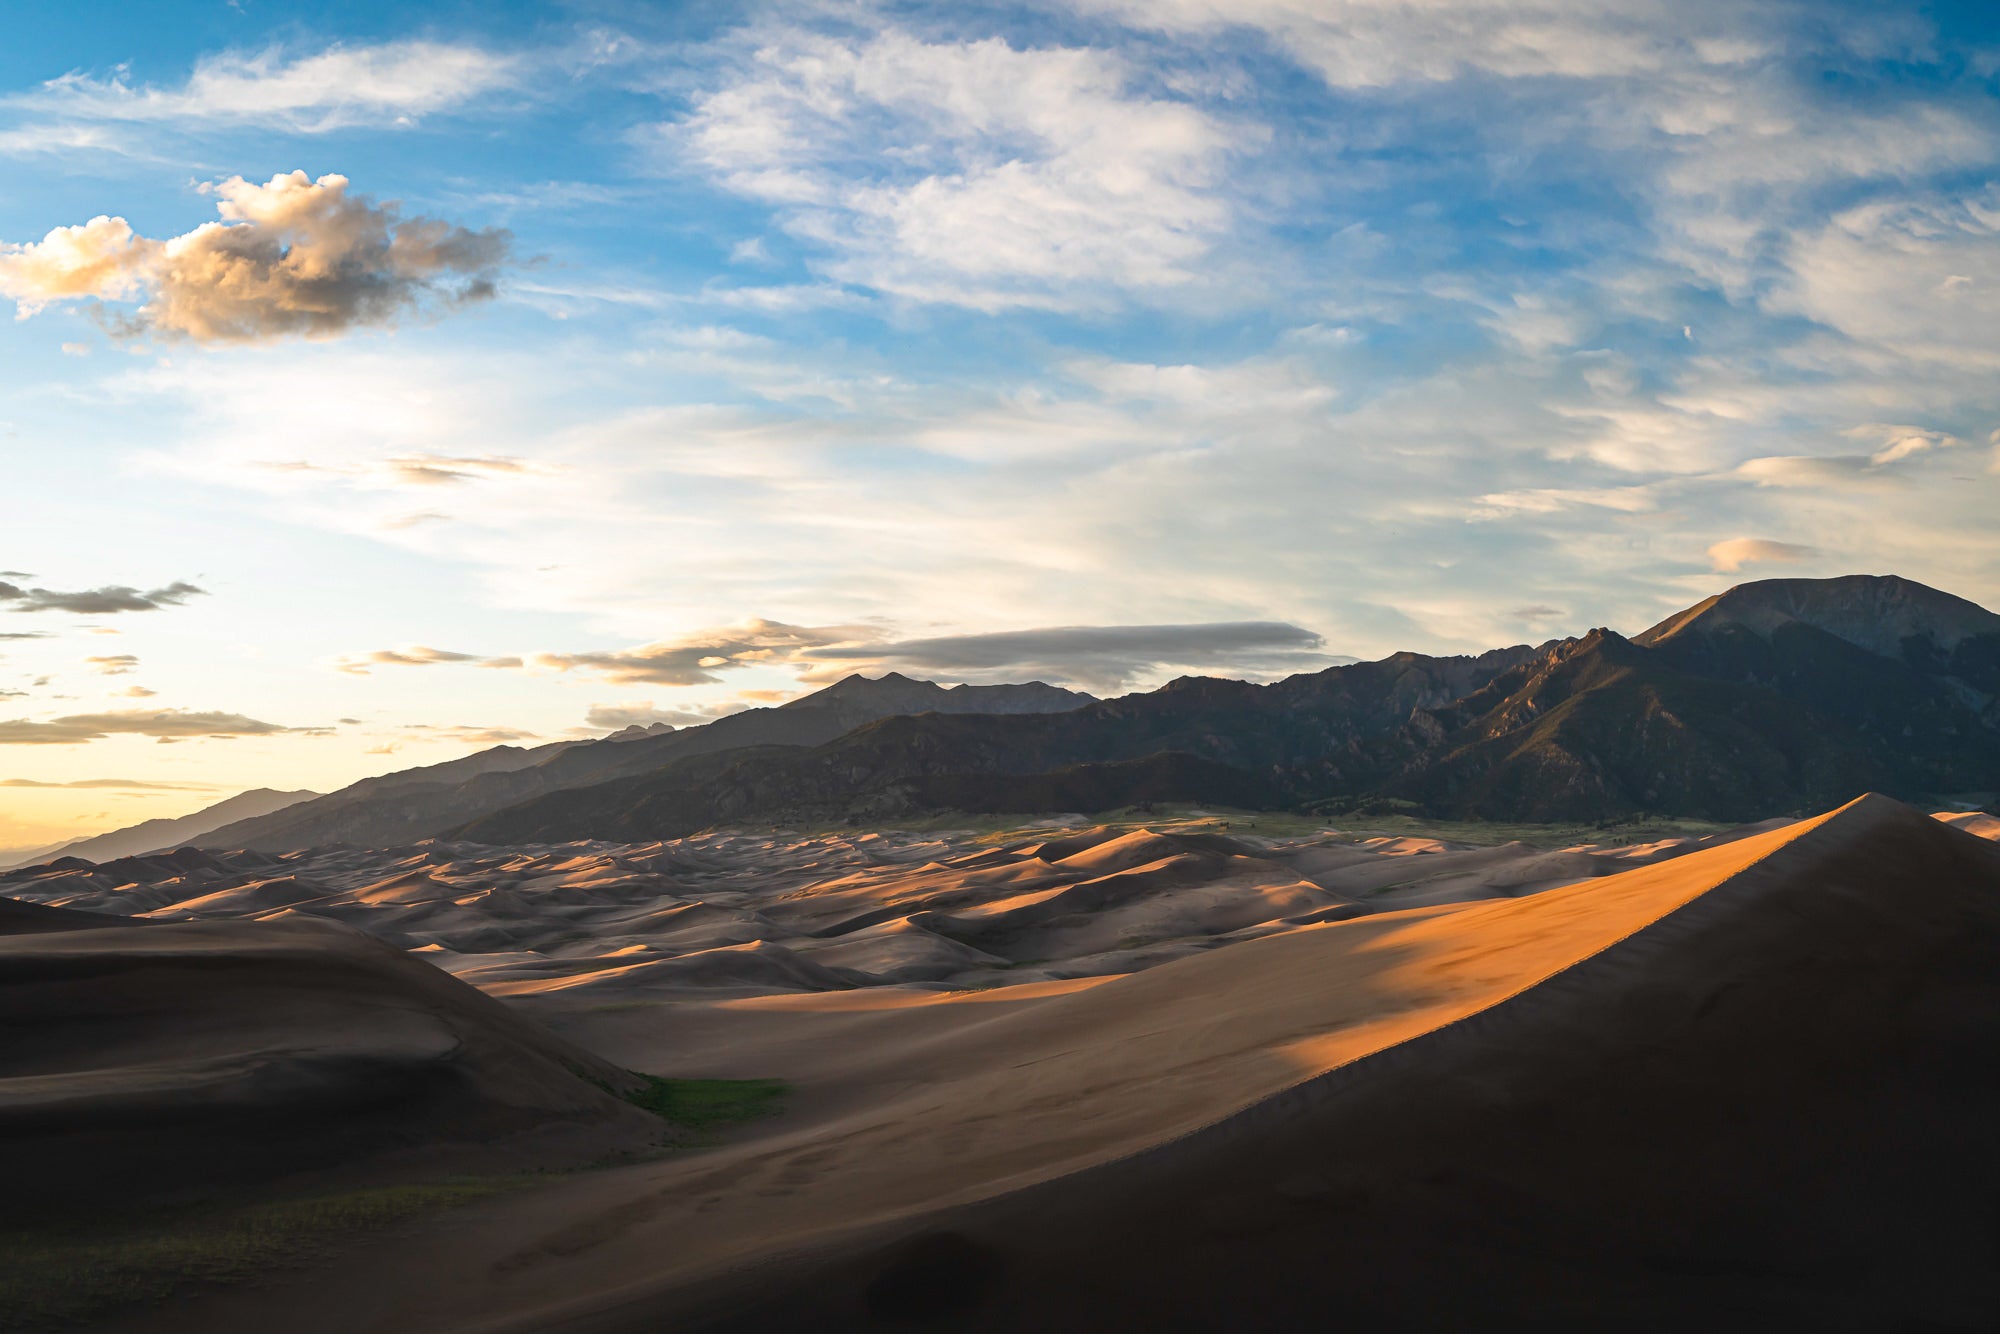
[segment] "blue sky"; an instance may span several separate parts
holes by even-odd
[[[21,318],[0,322],[1,632],[0,707],[0,846],[191,809],[245,785],[323,787],[506,739],[545,741],[777,700],[861,666],[952,680],[1046,678],[1109,693],[1196,671],[1265,676],[1396,650],[1465,651],[1609,626],[1628,631],[1742,578],[1896,571],[1999,606],[2000,41],[1982,7],[1578,0],[1074,0],[1034,5],[285,5],[75,5],[16,19],[0,62],[0,295]],[[201,588],[128,611],[85,593]]]

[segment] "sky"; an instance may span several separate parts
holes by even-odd
[[[783,701],[858,669],[973,683],[1037,678],[1111,695],[1192,673],[1268,678],[1394,651],[1467,652],[1609,627],[1629,633],[1743,579],[1894,572],[2000,607],[2000,20],[1985,5],[1665,0],[1057,0],[1028,4],[75,3],[13,7],[0,51],[0,849],[188,812],[249,786],[326,790],[375,772]]]

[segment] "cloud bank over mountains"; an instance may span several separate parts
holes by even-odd
[[[628,649],[576,653],[536,652],[494,657],[419,646],[344,655],[333,661],[336,671],[367,675],[375,667],[462,664],[529,672],[582,673],[612,685],[696,686],[723,683],[726,674],[752,667],[788,667],[802,685],[822,685],[854,673],[902,672],[948,683],[990,684],[1034,679],[1114,693],[1139,679],[1173,671],[1224,668],[1234,674],[1266,676],[1316,670],[1353,659],[1324,652],[1324,638],[1298,626],[1275,622],[1133,626],[1073,626],[904,640],[885,639],[879,628],[864,626],[805,627],[757,620],[676,640],[651,642]],[[592,726],[692,719],[697,714],[653,711],[650,703],[636,706],[628,723],[597,722],[598,717],[626,716],[615,705],[592,708]]]

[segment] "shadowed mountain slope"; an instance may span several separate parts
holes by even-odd
[[[941,808],[1018,808],[1000,790],[1060,792],[1050,773],[1096,765],[1087,810],[1147,801],[1136,760],[1176,751],[1237,772],[1226,782],[1211,770],[1207,787],[1259,807],[1295,805],[1318,810],[1417,809],[1437,816],[1519,821],[1604,820],[1651,814],[1740,822],[1825,807],[1867,787],[1912,797],[2000,789],[2000,702],[2000,615],[1903,579],[1856,576],[1829,581],[1782,580],[1742,585],[1631,640],[1601,628],[1580,639],[1447,660],[1405,653],[1267,685],[1194,677],[1050,718],[906,716],[884,719],[809,749],[738,755],[697,775],[667,767],[611,785],[501,809],[456,831],[479,841],[672,838],[722,821],[888,817]]]
[[[638,839],[676,837],[718,822],[767,818],[884,817],[955,804],[953,797],[968,793],[978,809],[1017,809],[1022,783],[980,783],[979,776],[1028,780],[1054,794],[1057,770],[1098,765],[1087,784],[1094,810],[1168,797],[1154,796],[1163,770],[1187,761],[1128,764],[1175,751],[1203,760],[1202,799],[1279,806],[1305,793],[1365,784],[1383,765],[1375,751],[1390,742],[1414,711],[1445,706],[1541,651],[1520,645],[1474,657],[1434,658],[1409,653],[1293,677],[1268,685],[1212,678],[1181,678],[1156,691],[1096,702],[1065,713],[1026,716],[921,714],[886,717],[814,747],[711,756],[722,764],[691,770],[675,766],[502,809],[450,831],[452,836],[497,843],[585,838]]]
[[[658,769],[675,762],[752,746],[816,746],[881,717],[912,711],[1012,714],[1063,711],[1091,702],[1091,696],[1042,684],[942,687],[892,673],[875,680],[854,676],[778,708],[749,710],[694,728],[547,746],[528,751],[500,746],[456,762],[369,779],[275,816],[229,824],[198,840],[202,847],[282,851],[332,843],[385,846],[415,842],[498,809],[553,793]]]
[[[1915,795],[2000,787],[2000,615],[1911,581],[1890,577],[1852,576],[1833,580],[1774,580],[1738,586],[1629,640],[1602,629],[1496,681],[1427,720],[1438,733],[1432,744],[1416,747],[1381,791],[1430,809],[1475,817],[1518,820],[1600,818],[1651,810],[1728,821],[1821,807],[1866,786]]]

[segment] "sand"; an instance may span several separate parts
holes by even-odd
[[[103,1219],[188,1199],[250,1189],[269,1195],[318,1180],[353,1182],[577,1165],[616,1151],[645,1149],[663,1139],[664,1125],[597,1086],[629,1084],[625,1071],[549,1033],[491,998],[354,929],[323,921],[146,923],[8,903],[0,919],[0,1170],[16,1220]]]
[[[343,1331],[982,1330],[1397,1328],[1975,1328],[1994,1310],[2000,1161],[1989,1145],[2000,1096],[2000,847],[1879,797],[1820,817],[1524,894],[1438,903],[1268,931],[1137,970],[954,993],[906,983],[588,1008],[536,990],[518,1002],[619,1064],[786,1075],[800,1086],[787,1115],[706,1153],[585,1176],[473,1210],[280,1288],[215,1295],[131,1322],[131,1329]],[[1022,937],[1074,929],[1019,915],[1054,895],[1096,895],[1083,917],[1222,884],[1228,913],[1261,896],[1339,895],[1324,882],[1368,861],[1103,840],[1053,857],[1013,850],[958,875],[1000,872],[965,904],[924,910],[1020,922]],[[764,914],[835,924],[909,902],[938,872],[889,859]],[[1368,851],[1461,878],[1482,867],[1571,875],[1573,859],[1403,846]]]
[[[1130,973],[1267,934],[1412,907],[1512,898],[1593,879],[1716,845],[1719,838],[1670,840],[1640,848],[1586,846],[1551,852],[1517,843],[1490,847],[1360,833],[1277,839],[1172,830],[1059,829],[1005,840],[968,834],[865,834],[810,838],[724,833],[646,845],[584,844],[506,848],[434,842],[401,849],[322,848],[282,855],[185,851],[94,865],[73,859],[0,876],[0,895],[56,907],[169,921],[322,919],[352,925],[508,1000],[558,1009],[619,1004],[705,1004],[740,996],[912,986],[941,992]]]

